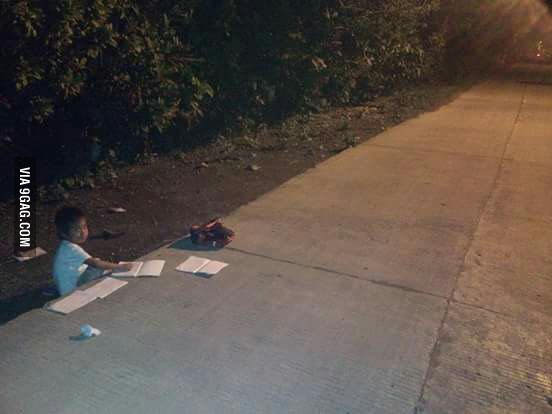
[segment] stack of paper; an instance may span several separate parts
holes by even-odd
[[[201,276],[205,276],[209,277],[216,274],[229,264],[221,262],[193,256],[190,256],[187,260],[176,267],[176,270],[189,273],[195,274]]]

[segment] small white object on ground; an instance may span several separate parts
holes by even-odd
[[[22,262],[36,258],[45,254],[47,252],[40,247],[36,248],[31,250],[26,251],[21,255],[14,255],[14,257],[17,261]]]
[[[109,212],[114,213],[125,213],[126,211],[127,210],[121,207],[110,207],[108,210]]]
[[[90,337],[97,336],[101,334],[101,332],[99,329],[95,328],[88,324],[85,324],[80,327],[81,334],[86,337]]]

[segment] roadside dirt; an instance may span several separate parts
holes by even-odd
[[[421,113],[434,110],[450,101],[468,87],[467,83],[454,85],[442,84],[422,85],[354,107],[329,108],[307,115],[297,115],[274,127],[258,129],[251,133],[230,139],[221,138],[206,146],[189,152],[154,157],[146,163],[119,169],[113,179],[90,189],[69,191],[66,200],[40,204],[37,208],[38,233],[36,242],[49,254],[25,263],[19,263],[11,258],[13,246],[13,205],[8,203],[0,204],[0,220],[2,237],[0,241],[0,325],[22,313],[42,305],[53,298],[43,295],[45,288],[51,284],[51,262],[57,243],[53,223],[54,212],[62,205],[75,205],[84,209],[87,215],[91,236],[106,231],[125,233],[118,238],[89,240],[83,246],[91,255],[113,261],[134,259],[160,246],[185,235],[191,224],[200,223],[216,216],[224,216],[295,176],[351,146],[358,145],[388,128]],[[109,207],[123,207],[127,213],[109,213]]]

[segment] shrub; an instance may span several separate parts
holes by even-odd
[[[263,2],[248,0],[8,0],[1,3],[0,34],[4,40],[0,66],[0,118],[20,151],[56,160],[56,171],[61,161],[69,172],[114,153],[120,158],[132,159],[137,154],[187,143],[192,128],[230,127],[272,117],[281,117],[306,105],[312,106],[327,99],[347,103],[390,91],[398,85],[429,77],[439,65],[443,44],[437,0],[318,0]]]
[[[2,17],[0,34],[4,40],[1,65],[2,115],[6,126],[20,146],[35,154],[55,152],[63,160],[81,164],[92,145],[100,143],[104,148],[123,145],[135,151],[143,150],[145,143],[154,134],[159,135],[180,118],[193,123],[201,116],[201,102],[213,92],[197,73],[192,62],[188,61],[189,47],[181,40],[166,14],[158,20],[151,19],[136,2],[125,0],[88,0],[36,1],[4,1],[0,9]]]

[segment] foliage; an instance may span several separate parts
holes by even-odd
[[[82,163],[87,154],[82,146],[88,147],[92,153],[97,143],[142,148],[150,137],[163,132],[179,118],[192,122],[201,115],[200,103],[206,96],[213,95],[210,86],[195,75],[191,63],[187,62],[188,48],[179,38],[166,15],[158,20],[149,19],[138,4],[124,0],[66,0],[53,2],[25,0],[2,2],[0,33],[4,42],[0,69],[3,119],[21,145],[36,153],[53,145],[63,155],[62,160]]]
[[[342,101],[347,102],[356,94],[361,98],[366,98],[376,93],[387,92],[401,83],[420,80],[432,75],[439,63],[443,44],[439,25],[435,25],[435,13],[438,9],[439,0],[422,1],[416,0],[389,1],[379,0],[351,0],[342,6],[340,12],[336,17],[336,25],[338,29],[338,49],[332,67],[337,69],[334,74],[335,89],[342,91]]]
[[[284,115],[304,106],[319,107],[328,99],[348,103],[386,92],[400,84],[430,77],[440,65],[444,43],[438,11],[440,0],[316,0],[264,2],[249,0],[7,0],[1,3],[0,34],[4,40],[0,66],[0,118],[7,134],[13,136],[19,149],[66,163],[70,170],[111,156],[115,150],[118,157],[133,157],[138,154],[188,142],[192,131],[204,131],[206,127],[248,126],[252,120]]]

